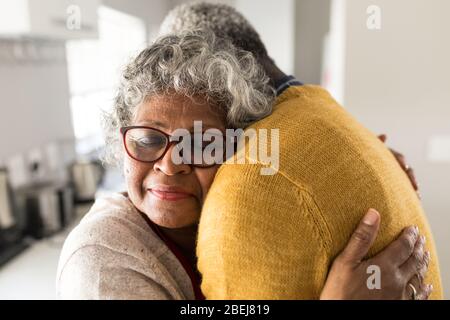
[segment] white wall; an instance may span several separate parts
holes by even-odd
[[[158,31],[160,25],[163,19],[169,10],[173,5],[173,1],[169,0],[102,0],[103,4],[110,7],[115,9],[135,16],[142,19],[146,22],[148,31],[147,37],[151,40],[154,38]]]
[[[294,41],[295,19],[295,0],[279,0],[275,1],[269,0],[235,0],[234,6],[240,12],[249,20],[260,35],[263,42],[265,44],[269,54],[275,61],[280,69],[289,74],[294,74]]]
[[[427,151],[433,135],[450,135],[450,5],[449,0],[349,0],[347,4],[345,88],[345,107],[368,127],[377,133],[387,133],[389,137],[389,144],[404,153],[415,171],[419,181],[425,207],[437,244],[446,298],[450,299],[450,199],[450,162],[434,163],[429,161]],[[367,15],[366,10],[369,5],[378,5],[381,10],[381,30],[368,30],[366,26]]]
[[[295,55],[294,59],[295,63],[295,74],[300,81],[311,84],[320,84],[322,76],[322,61],[325,38],[330,28],[330,0],[297,0],[295,3],[295,41],[294,43]]]
[[[49,44],[34,42],[29,42],[25,45],[20,41],[10,41],[0,40],[0,67],[1,109],[0,126],[1,130],[0,139],[0,159],[4,159],[18,153],[23,153],[34,147],[59,139],[73,139],[73,132],[69,104],[69,94],[65,56],[64,42]],[[23,58],[14,57],[14,52],[21,50],[28,52],[26,48],[34,48],[45,52],[51,58],[47,61],[44,56],[35,62],[29,53],[23,53]]]

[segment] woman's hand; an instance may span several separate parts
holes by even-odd
[[[404,155],[390,148],[391,149],[389,149],[396,159],[398,163],[403,170],[407,175],[414,189],[420,198],[421,198],[419,190],[419,188],[416,177],[415,178],[414,170],[407,164],[406,159]],[[378,136],[379,139],[384,143],[386,142],[387,138],[388,137],[384,134]]]
[[[376,238],[380,224],[380,215],[376,210],[370,209],[358,226],[344,250],[334,260],[324,287],[321,294],[320,299],[332,299],[385,300],[393,299],[402,300],[427,300],[432,290],[432,286],[423,283],[430,259],[430,253],[424,251],[425,238],[419,235],[418,227],[409,227],[404,229],[400,237],[373,258],[362,261]],[[379,288],[375,288],[377,282],[375,277],[379,276]]]

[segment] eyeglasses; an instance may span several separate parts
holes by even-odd
[[[167,152],[172,144],[175,144],[178,150],[178,154],[172,154],[172,161],[179,164],[181,163],[203,168],[211,167],[225,161],[226,138],[222,135],[209,134],[208,141],[204,141],[204,139],[192,138],[191,134],[187,135],[170,135],[158,129],[145,126],[129,126],[120,128],[123,139],[124,146],[127,153],[132,159],[142,162],[149,163],[157,161],[163,157]],[[214,143],[214,148],[213,152],[204,152],[213,149],[209,146]]]

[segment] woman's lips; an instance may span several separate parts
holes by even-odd
[[[161,200],[173,201],[177,201],[183,199],[190,198],[188,197],[193,197],[193,195],[187,192],[179,190],[168,188],[152,188],[147,190],[153,195]]]

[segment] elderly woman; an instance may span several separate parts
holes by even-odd
[[[274,91],[268,86],[268,80],[250,53],[236,49],[226,40],[220,40],[208,33],[186,32],[181,34],[162,37],[142,52],[125,69],[113,110],[106,120],[108,159],[111,163],[122,166],[128,191],[98,200],[66,240],[60,258],[57,276],[57,296],[66,299],[204,299],[200,287],[200,277],[196,265],[196,235],[203,204],[221,161],[210,162],[206,159],[195,159],[196,151],[203,152],[209,143],[188,138],[187,133],[192,132],[196,121],[201,121],[203,130],[212,129],[222,133],[228,128],[244,128],[249,124],[270,114]],[[363,292],[367,291],[365,263],[353,259],[351,268],[343,269],[341,265],[330,272],[323,296],[344,299],[349,291],[353,297],[364,298]],[[397,259],[395,266],[405,263],[415,266],[419,263],[408,249],[399,249],[406,240],[415,244],[419,237],[416,228],[408,228],[398,240],[373,259]],[[392,283],[380,290],[379,298],[407,298],[405,286],[396,284],[412,277],[409,271],[392,266],[396,278],[385,278]],[[347,258],[359,255],[358,240],[365,230],[376,230],[379,223],[379,215],[371,210],[343,253]],[[191,153],[180,147],[179,137],[173,137],[181,129],[186,135],[181,140],[189,142]],[[417,292],[423,300],[427,298],[429,289]],[[373,231],[364,243],[369,246],[375,236]],[[426,272],[426,267],[419,272],[422,277]],[[415,248],[421,251],[420,241]],[[223,139],[219,134],[215,139]]]

